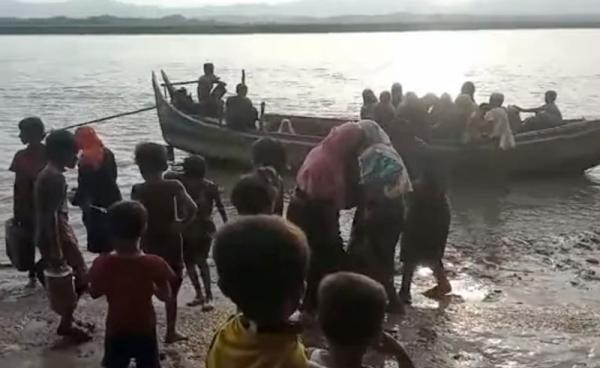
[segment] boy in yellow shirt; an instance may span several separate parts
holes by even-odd
[[[309,254],[306,238],[300,229],[280,217],[261,215],[259,216],[248,216],[225,226],[216,234],[213,255],[217,268],[219,286],[223,293],[235,303],[241,313],[227,321],[216,333],[207,356],[206,368],[307,368],[309,364],[305,349],[298,337],[299,330],[288,319],[297,310],[305,290],[305,280]]]

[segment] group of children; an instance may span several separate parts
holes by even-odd
[[[210,271],[207,262],[212,245],[220,290],[237,305],[239,314],[231,318],[217,331],[206,358],[207,367],[360,367],[366,350],[373,346],[396,357],[402,367],[412,367],[410,360],[400,345],[390,336],[382,333],[383,317],[390,303],[400,303],[392,284],[394,251],[403,225],[404,203],[401,199],[412,190],[406,169],[383,131],[372,121],[339,128],[306,159],[313,167],[299,171],[298,185],[288,212],[289,221],[283,220],[284,194],[282,175],[286,168],[285,150],[281,142],[268,138],[257,141],[253,148],[254,171],[239,178],[231,193],[231,202],[242,218],[229,223],[216,184],[206,179],[206,164],[203,158],[194,155],[185,159],[182,173],[170,172],[165,146],[153,143],[140,143],[135,150],[135,158],[144,182],[133,186],[130,201],[120,201],[109,208],[106,215],[113,253],[99,255],[88,272],[68,219],[64,171],[75,166],[79,149],[72,133],[63,130],[49,133],[43,146],[44,130],[40,119],[26,119],[20,125],[22,141],[30,146],[17,155],[11,169],[16,172],[15,191],[15,220],[17,216],[17,198],[31,198],[28,214],[36,235],[30,242],[40,249],[42,260],[30,272],[72,270],[77,297],[87,290],[94,299],[106,295],[109,307],[106,325],[104,367],[126,367],[133,358],[140,367],[160,367],[156,331],[156,318],[152,303],[154,295],[166,305],[166,344],[186,339],[176,330],[177,298],[185,267],[196,292],[196,298],[187,305],[201,305],[205,311],[213,309]],[[352,268],[343,258],[345,253],[339,234],[339,210],[359,204],[355,226],[366,232],[385,269],[383,273],[372,274]],[[328,352],[306,350],[300,341],[302,322],[290,319],[298,309],[316,316],[330,347]],[[57,334],[83,342],[90,338],[86,325],[74,320],[75,305],[60,311],[61,321]],[[422,254],[408,255],[407,268],[400,296],[403,302],[410,302],[410,284],[414,268]],[[440,261],[433,264],[440,283],[436,294],[449,293],[439,252],[426,258]],[[331,170],[334,186],[316,177],[331,168],[353,161],[358,165],[360,152],[361,169]],[[429,180],[414,186],[426,203],[431,198]],[[215,205],[225,224],[218,232],[211,216]],[[413,231],[420,227],[418,212],[410,208],[407,223],[415,222]],[[356,187],[373,184],[374,191],[365,190],[352,201]],[[447,203],[443,189],[434,187],[437,203]],[[32,166],[33,158],[44,156],[44,165]],[[441,221],[447,232],[435,243],[445,243],[449,223]],[[374,237],[381,225],[391,231]],[[399,204],[390,211],[385,208],[388,201]],[[340,200],[318,197],[324,192]],[[360,272],[375,279],[348,272],[342,269]],[[414,235],[412,243],[426,240]],[[335,146],[341,148],[337,162]],[[204,291],[198,278],[199,269]]]

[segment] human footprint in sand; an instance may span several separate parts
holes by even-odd
[[[446,190],[441,171],[434,162],[430,162],[424,171],[420,180],[415,183],[413,193],[410,200],[408,214],[404,233],[401,245],[401,258],[404,263],[404,269],[401,289],[399,295],[401,300],[408,304],[412,303],[410,290],[414,273],[418,265],[424,265],[432,268],[437,285],[424,293],[426,297],[439,300],[452,291],[451,285],[446,275],[442,261],[444,254],[450,226],[450,208],[446,194]]]

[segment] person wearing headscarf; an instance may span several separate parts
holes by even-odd
[[[399,83],[394,83],[391,88],[392,104],[396,110],[397,110],[402,102],[404,97],[403,92],[403,88],[401,84]]]
[[[375,121],[364,120],[358,123],[365,133],[365,141],[359,159],[361,191],[359,206],[354,219],[351,239],[348,249],[348,267],[355,272],[359,272],[371,277],[384,285],[388,299],[389,311],[402,313],[403,309],[394,286],[394,263],[396,246],[403,228],[405,208],[405,196],[412,191],[412,184],[406,167],[403,160],[391,144],[391,140]]]
[[[380,94],[380,102],[376,106],[374,112],[374,120],[382,126],[386,126],[390,124],[394,120],[395,116],[395,110],[392,104],[391,99],[392,98],[390,92],[385,91]]]
[[[512,149],[516,146],[516,143],[510,125],[508,113],[506,108],[502,106],[504,102],[504,95],[500,93],[493,93],[490,97],[490,102],[489,104],[491,109],[485,114],[484,118],[485,122],[491,126],[491,133],[488,137],[498,141],[499,148],[504,151]]]
[[[465,94],[468,95],[473,103],[476,104],[475,97],[476,88],[474,83],[470,81],[467,81],[462,85],[461,90],[461,94]]]
[[[472,101],[468,95],[462,94],[457,97],[454,103],[450,102],[449,108],[444,116],[441,116],[439,121],[433,128],[433,134],[435,137],[448,139],[454,142],[463,142],[466,133],[468,121],[476,110],[477,106]]]
[[[375,109],[378,103],[377,97],[372,89],[366,89],[362,91],[363,104],[361,108],[360,119],[371,119],[375,118]]]
[[[356,207],[359,182],[358,153],[364,139],[365,134],[358,124],[350,122],[333,128],[326,138],[309,152],[296,176],[296,190],[291,199],[287,212],[287,219],[299,226],[305,233],[312,252],[307,281],[307,289],[303,309],[307,313],[313,313],[317,304],[317,291],[319,283],[324,276],[340,269],[344,255],[343,244],[340,236],[339,221],[339,210]]]
[[[398,118],[407,120],[410,124],[415,135],[422,140],[429,143],[431,132],[430,118],[425,106],[415,92],[408,92],[406,95],[404,100],[397,111],[397,116]]]
[[[72,203],[77,206],[81,207],[83,215],[83,221],[87,231],[87,246],[89,251],[93,253],[110,253],[112,249],[108,233],[107,211],[110,206],[122,199],[121,193],[117,184],[117,168],[114,155],[103,143],[92,127],[86,126],[76,130],[75,137],[80,153],[78,171],[78,185]]]
[[[433,93],[428,93],[420,99],[421,103],[423,107],[427,113],[430,113],[432,108],[435,106],[440,99],[438,96]]]

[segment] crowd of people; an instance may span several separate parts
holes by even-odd
[[[476,88],[473,82],[465,82],[455,100],[447,93],[440,95],[428,94],[420,98],[413,92],[403,93],[403,87],[398,83],[393,84],[390,91],[382,91],[378,99],[373,91],[369,89],[363,91],[363,104],[361,110],[361,119],[371,119],[378,122],[392,137],[397,126],[402,126],[425,142],[435,139],[444,139],[463,144],[493,140],[497,140],[500,148],[506,150],[514,147],[514,134],[558,126],[563,123],[562,115],[556,104],[557,96],[556,91],[546,91],[543,106],[526,109],[516,106],[504,106],[504,95],[495,92],[491,95],[488,102],[477,104],[475,97]],[[519,113],[532,113],[536,115],[523,120]]]
[[[442,261],[450,226],[450,209],[443,169],[433,156],[410,150],[411,145],[398,144],[389,137],[426,141],[439,136],[466,141],[495,138],[503,150],[515,146],[513,133],[561,123],[555,92],[546,92],[546,103],[537,109],[503,108],[504,96],[494,93],[487,104],[476,105],[474,84],[466,82],[455,102],[448,96],[405,94],[397,83],[378,97],[370,90],[365,90],[360,123],[349,122],[336,127],[308,154],[298,172],[287,210],[283,177],[287,167],[286,148],[277,139],[263,138],[255,142],[251,153],[254,169],[237,180],[229,197],[240,218],[228,220],[219,186],[208,178],[205,158],[194,155],[185,158],[182,171],[170,170],[166,148],[157,143],[140,143],[135,149],[135,162],[144,181],[133,186],[129,200],[124,200],[117,184],[117,160],[91,126],[79,127],[74,134],[64,129],[47,133],[40,118],[26,118],[19,123],[20,138],[27,147],[17,152],[9,169],[15,173],[14,212],[7,235],[11,259],[19,270],[29,272],[30,284],[42,283],[47,289],[50,307],[60,318],[57,334],[81,343],[90,340],[90,325],[74,319],[78,299],[87,292],[94,298],[106,297],[108,304],[103,365],[109,368],[126,367],[133,358],[139,367],[160,367],[153,296],[164,302],[166,311],[165,344],[187,339],[177,329],[178,296],[186,271],[197,295],[187,305],[207,311],[214,309],[211,272],[207,261],[212,251],[221,292],[237,306],[238,313],[217,330],[206,358],[206,367],[359,367],[369,346],[396,357],[401,367],[414,366],[401,345],[381,329],[385,313],[403,313],[406,305],[411,303],[411,284],[417,265],[431,267],[437,284],[424,295],[437,300],[452,292]],[[88,270],[68,216],[68,202],[81,208],[87,235],[87,250],[98,255]],[[315,317],[328,342],[329,350],[307,349],[301,342],[302,327]],[[233,113],[240,106],[249,111],[246,85],[241,84],[227,104],[231,122],[249,118],[247,114]],[[212,99],[213,85],[223,86],[208,63],[198,88],[199,98]],[[349,241],[342,240],[339,221],[341,210],[356,208]],[[78,187],[69,192],[64,172],[78,166]],[[400,290],[395,289],[394,278],[398,243],[403,270]],[[215,206],[224,224],[219,230],[212,219]],[[517,112],[533,112],[536,116],[522,121]],[[36,248],[42,257],[35,263]]]
[[[226,83],[221,80],[215,73],[215,67],[211,62],[204,64],[204,74],[198,79],[197,86],[197,103],[193,98],[185,87],[173,91],[172,100],[174,106],[182,111],[190,114],[221,119],[225,119],[225,125],[230,128],[241,131],[253,130],[257,129],[258,112],[251,100],[247,97],[248,91],[248,87],[243,81],[236,85],[235,95],[230,96],[224,102],[223,99],[227,92]]]
[[[207,311],[214,309],[211,274],[207,261],[212,251],[220,290],[237,306],[238,312],[217,331],[206,358],[207,367],[358,367],[369,346],[396,357],[402,367],[413,367],[409,357],[397,341],[381,331],[385,312],[402,314],[404,305],[411,302],[410,287],[415,266],[422,264],[433,266],[439,284],[426,295],[436,299],[451,292],[441,264],[450,222],[444,185],[436,171],[422,170],[412,176],[384,130],[374,121],[369,120],[337,126],[307,157],[296,178],[296,185],[286,212],[282,176],[287,166],[285,148],[280,141],[266,137],[254,143],[252,154],[255,169],[239,178],[231,192],[231,202],[240,216],[231,222],[227,217],[218,185],[207,179],[207,164],[201,156],[186,157],[182,172],[170,170],[165,146],[144,142],[135,147],[135,160],[144,181],[132,187],[130,200],[123,200],[117,184],[117,169],[114,156],[91,127],[80,127],[74,134],[64,129],[47,133],[40,118],[27,118],[19,123],[21,141],[28,146],[16,154],[10,169],[15,173],[14,218],[7,238],[24,265],[18,269],[29,271],[31,286],[38,281],[46,287],[50,307],[60,318],[56,334],[80,343],[91,340],[91,324],[73,318],[79,298],[87,292],[94,298],[106,297],[108,304],[103,365],[107,367],[126,367],[133,358],[140,367],[160,367],[153,296],[164,302],[166,313],[165,344],[187,339],[177,329],[178,295],[186,269],[197,296],[187,304]],[[68,216],[68,202],[82,209],[89,251],[99,255],[88,270]],[[303,347],[300,337],[304,323],[316,317],[329,345],[328,351]],[[346,247],[340,236],[339,211],[357,207],[351,236]],[[398,293],[393,282],[397,244],[403,232],[401,259],[406,265],[401,289]],[[78,166],[78,187],[68,191],[65,172]],[[225,225],[218,230],[212,218],[215,206]],[[42,257],[35,263],[35,248]],[[302,318],[291,318],[299,310]]]

